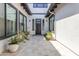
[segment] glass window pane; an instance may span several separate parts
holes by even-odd
[[[50,18],[50,28],[51,32],[53,29],[52,26],[53,28],[52,23],[53,25],[53,20],[54,19]]]
[[[24,17],[24,31],[27,31],[27,19],[28,18]]]
[[[21,33],[24,29],[23,30],[24,26],[24,21],[23,23],[24,19],[23,21],[23,16],[24,15],[20,14],[20,31]]]
[[[16,33],[16,10],[8,4],[6,4],[6,33],[8,36]]]
[[[4,24],[5,26],[4,14],[4,4],[2,3],[0,3],[0,37],[4,36],[5,34],[5,27]]]
[[[54,16],[53,16],[49,19],[50,21],[50,31],[53,31],[54,29]]]

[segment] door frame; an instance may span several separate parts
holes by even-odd
[[[35,20],[35,26],[37,24],[37,21],[36,20],[39,19],[40,19],[40,34],[37,34],[37,30],[36,26],[35,27],[36,29],[35,34],[37,35],[41,35],[41,18],[36,18]]]

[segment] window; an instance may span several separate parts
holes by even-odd
[[[2,3],[0,3],[0,38],[5,36],[5,25],[4,12],[4,4]]]
[[[50,28],[50,17],[49,20],[49,31],[51,31]]]
[[[24,15],[24,31],[27,31],[27,19]]]
[[[34,32],[34,18],[32,21],[32,29]]]
[[[44,18],[43,20],[43,31],[44,29]]]
[[[20,32],[24,31],[24,19],[22,14],[20,12]]]
[[[53,22],[52,18],[53,17],[49,18],[49,31],[52,31],[52,26],[53,28],[52,23],[53,25],[52,20]]]
[[[55,15],[53,15],[53,32],[55,29]]]
[[[49,31],[54,31],[54,16],[55,18],[54,14],[50,19],[49,17]]]
[[[16,34],[16,9],[14,9],[11,5],[7,4],[6,5],[6,35],[9,36],[15,34]]]
[[[33,8],[47,8],[48,6],[48,4],[46,3],[33,3]]]

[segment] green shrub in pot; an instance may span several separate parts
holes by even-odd
[[[22,35],[23,39],[28,40],[29,40],[28,37],[29,34],[27,34],[24,32],[19,33]]]
[[[47,39],[45,40],[49,40],[48,41],[52,39],[52,32],[48,32],[44,34],[44,37]]]
[[[9,43],[9,47],[8,48],[10,52],[16,52],[17,51],[19,47],[19,43],[24,42],[25,42],[25,40],[21,34],[19,33],[10,39],[8,45]]]
[[[26,33],[24,34],[28,36],[30,33],[26,31],[27,32],[23,32]]]
[[[28,40],[29,40],[30,34],[30,32],[24,32],[26,36],[25,38]]]

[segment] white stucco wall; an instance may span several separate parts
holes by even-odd
[[[27,31],[31,32],[29,33],[32,34],[33,34],[32,27],[32,16],[29,16],[27,19]]]
[[[55,29],[56,32],[56,40],[57,40],[70,49],[74,52],[79,55],[79,4],[77,3],[72,3],[68,4],[61,4],[58,6],[59,7],[55,9],[55,13],[56,25],[55,24],[56,30]]]

